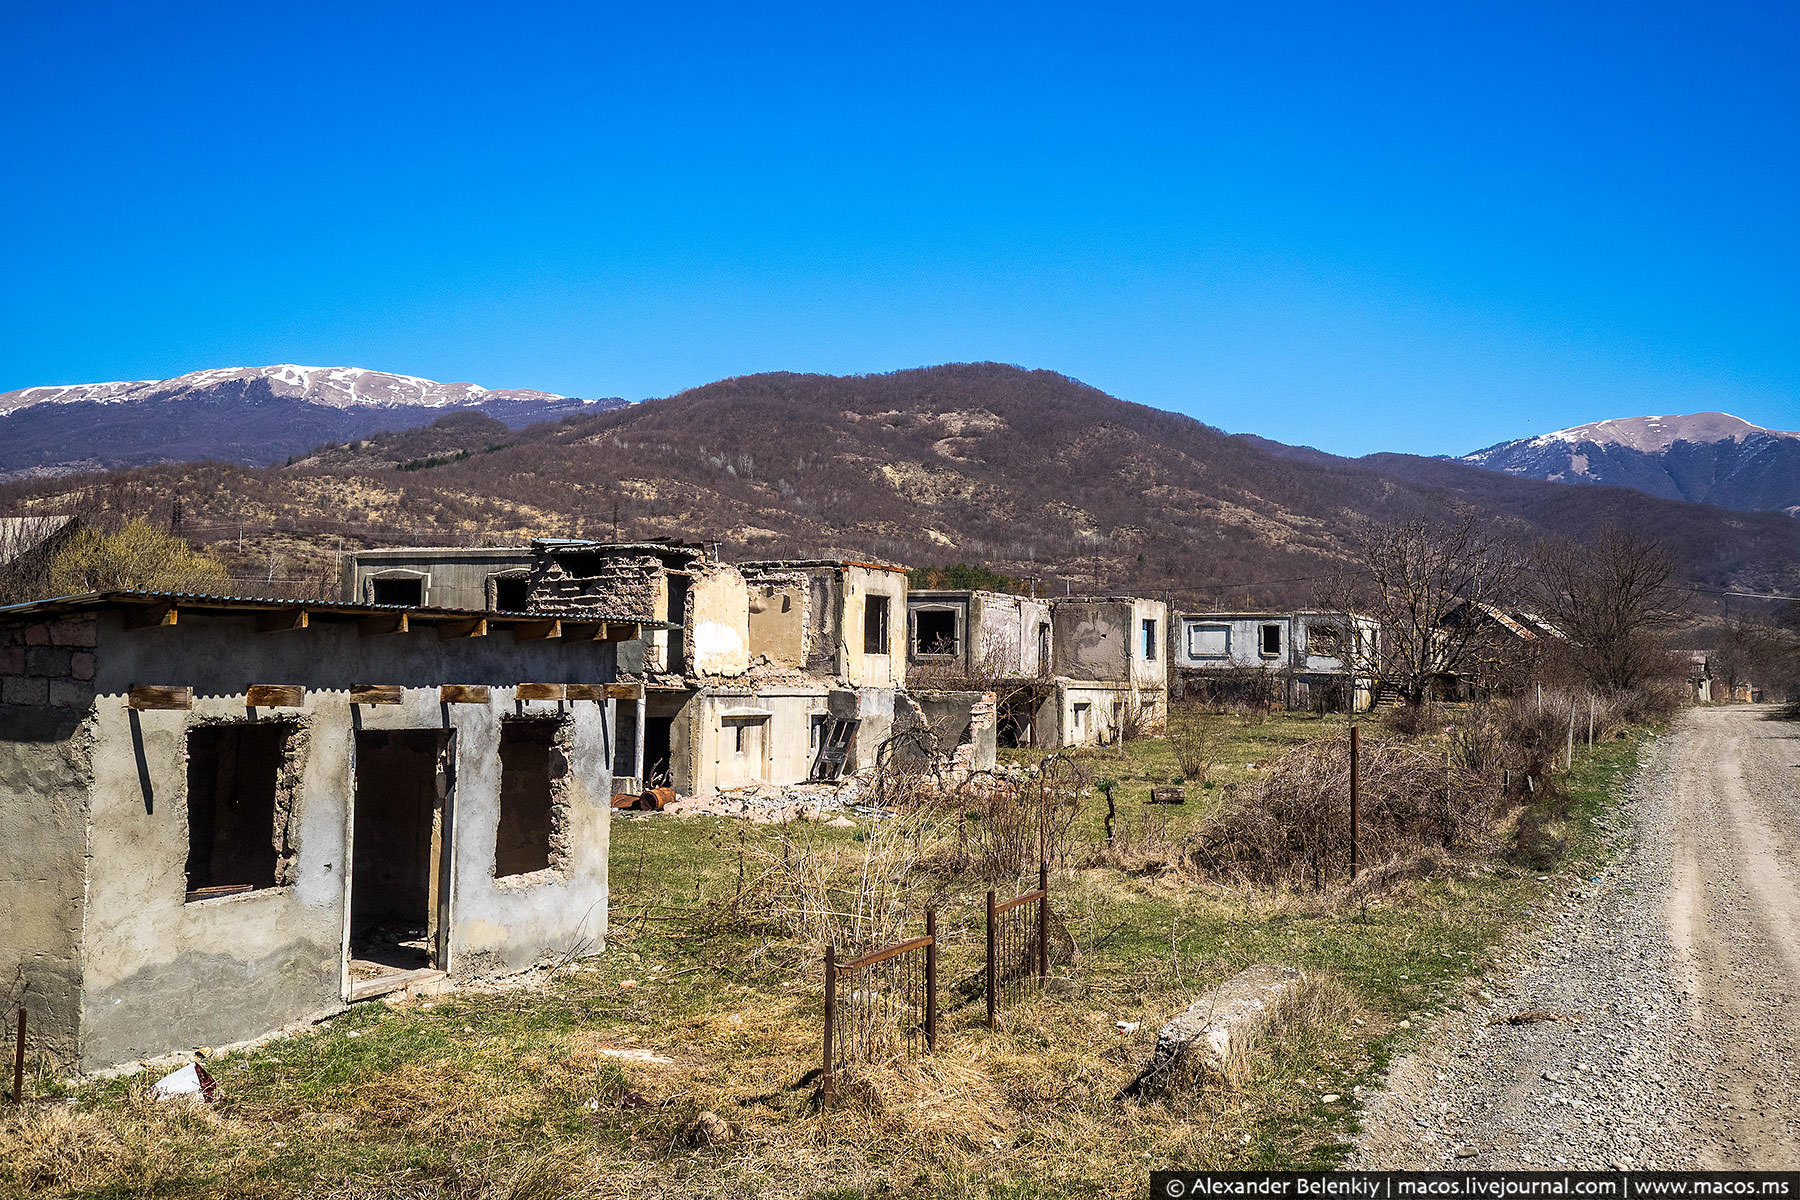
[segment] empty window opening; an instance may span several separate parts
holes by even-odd
[[[443,730],[364,730],[356,733],[351,868],[350,968],[353,981],[400,971],[442,966],[440,905],[443,901],[443,816],[452,785],[451,735]]]
[[[1074,731],[1078,737],[1086,737],[1091,729],[1091,704],[1084,702],[1073,705],[1073,715]]]
[[[568,771],[566,756],[557,741],[563,723],[558,719],[523,718],[502,720],[499,755],[501,783],[494,872],[497,878],[523,875],[560,865],[559,843],[565,838],[566,808],[560,797]]]
[[[920,609],[915,611],[914,646],[916,653],[922,655],[956,655],[959,651],[957,612],[950,609]]]
[[[1142,623],[1142,657],[1149,662],[1157,659],[1157,621],[1153,619],[1144,619]]]
[[[1051,668],[1052,649],[1051,634],[1051,625],[1047,622],[1041,622],[1038,626],[1037,642],[1038,648],[1038,673],[1048,674]]]
[[[616,707],[612,764],[612,773],[616,781],[637,778],[639,773],[638,749],[639,733],[639,704],[637,700],[626,699],[614,702]]]
[[[830,716],[825,713],[815,713],[809,715],[809,750],[816,754],[823,744],[825,728]]]
[[[687,610],[691,582],[687,576],[670,574],[668,578],[668,602],[665,617],[674,627],[667,631],[668,653],[662,669],[674,673],[686,672],[687,644],[686,640]]]
[[[391,576],[371,579],[371,602],[380,605],[394,605],[416,607],[424,604],[424,578],[417,576]]]
[[[864,654],[884,655],[888,653],[889,621],[889,598],[885,596],[871,596],[866,599],[864,615]]]
[[[282,721],[199,726],[187,734],[187,793],[188,853],[186,867],[188,901],[291,883],[293,853],[287,838],[293,798],[291,782],[284,788],[284,771],[296,726]]]
[[[526,575],[493,576],[492,609],[499,612],[529,612],[530,579]]]
[[[767,771],[765,750],[768,722],[765,716],[724,717],[721,730],[723,749],[719,766],[719,786],[734,786],[765,779]]]
[[[1260,625],[1260,652],[1263,657],[1274,657],[1282,654],[1282,625],[1273,623]]]

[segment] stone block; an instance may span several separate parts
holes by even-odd
[[[26,672],[37,677],[65,678],[70,674],[72,651],[66,648],[54,646],[34,646],[26,649]]]
[[[61,646],[82,647],[94,647],[96,643],[96,623],[92,618],[61,621],[52,626],[49,631],[52,644]]]
[[[36,646],[48,645],[50,641],[49,626],[41,622],[25,627],[25,644]]]
[[[90,685],[68,680],[49,680],[49,702],[53,707],[68,708],[86,708],[93,702],[94,690]]]
[[[0,681],[0,703],[22,705],[43,706],[49,702],[49,680],[44,678],[33,678],[21,676],[9,676]]]
[[[1273,965],[1257,965],[1238,973],[1201,997],[1164,1026],[1159,1033],[1151,1063],[1124,1091],[1129,1096],[1164,1082],[1183,1056],[1207,1078],[1241,1082],[1248,1072],[1250,1050],[1259,1034],[1299,995],[1307,977],[1297,968]]]
[[[25,647],[21,645],[11,645],[0,648],[0,675],[20,675],[25,673]]]
[[[69,668],[71,677],[76,680],[91,681],[94,677],[96,662],[94,653],[88,652],[78,652],[72,653]]]

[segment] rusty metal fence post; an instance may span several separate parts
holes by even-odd
[[[1048,970],[1048,924],[1049,912],[1048,889],[1048,861],[1040,860],[1039,889],[1040,893],[1037,929],[1037,968],[1040,982],[1047,978]]]
[[[926,1041],[928,1052],[935,1052],[937,1045],[937,951],[936,914],[934,909],[928,908],[926,912],[926,935],[929,940],[926,946]]]
[[[996,936],[996,893],[989,889],[986,898],[986,965],[985,972],[987,1015],[987,1029],[994,1030],[997,1026]]]
[[[1352,882],[1356,879],[1359,867],[1358,835],[1359,815],[1359,727],[1352,724],[1349,731],[1349,839],[1350,875]]]
[[[833,1072],[835,1054],[834,1035],[836,1000],[836,976],[835,947],[827,946],[825,954],[825,995],[823,1072],[821,1086],[821,1097],[824,1104],[829,1105],[835,1100],[835,1083]]]
[[[23,1006],[18,1010],[15,1052],[13,1102],[16,1105],[22,1104],[27,1013]]]

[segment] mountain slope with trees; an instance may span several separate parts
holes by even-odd
[[[923,565],[976,562],[1054,591],[1140,590],[1213,605],[1301,604],[1316,598],[1360,521],[1439,516],[1467,504],[1499,535],[1524,544],[1550,534],[1584,540],[1610,524],[1645,530],[1667,542],[1686,581],[1759,590],[1800,590],[1800,523],[1779,515],[1737,513],[1654,499],[1622,489],[1543,483],[1436,460],[1388,456],[1354,462],[1317,454],[1286,458],[1186,417],[1119,400],[1064,376],[994,364],[963,364],[852,378],[775,373],[730,379],[624,409],[506,432],[476,419],[323,447],[287,466],[254,469],[211,464],[160,467],[10,487],[5,511],[66,509],[81,497],[117,508],[180,514],[183,534],[224,552],[235,579],[329,575],[336,546],[422,542],[515,542],[534,534],[721,539],[729,557],[839,555]]]

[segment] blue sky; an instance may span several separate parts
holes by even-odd
[[[0,387],[170,375],[204,367],[288,362],[368,367],[485,384],[640,398],[763,369],[862,373],[949,361],[994,360],[1063,371],[1129,400],[1185,412],[1214,425],[1353,454],[1388,449],[1438,454],[1610,416],[1722,409],[1764,425],[1800,429],[1800,12],[1791,5],[1517,4],[844,5],[776,6],[86,4],[12,0],[0,57],[8,92],[0,111]]]

